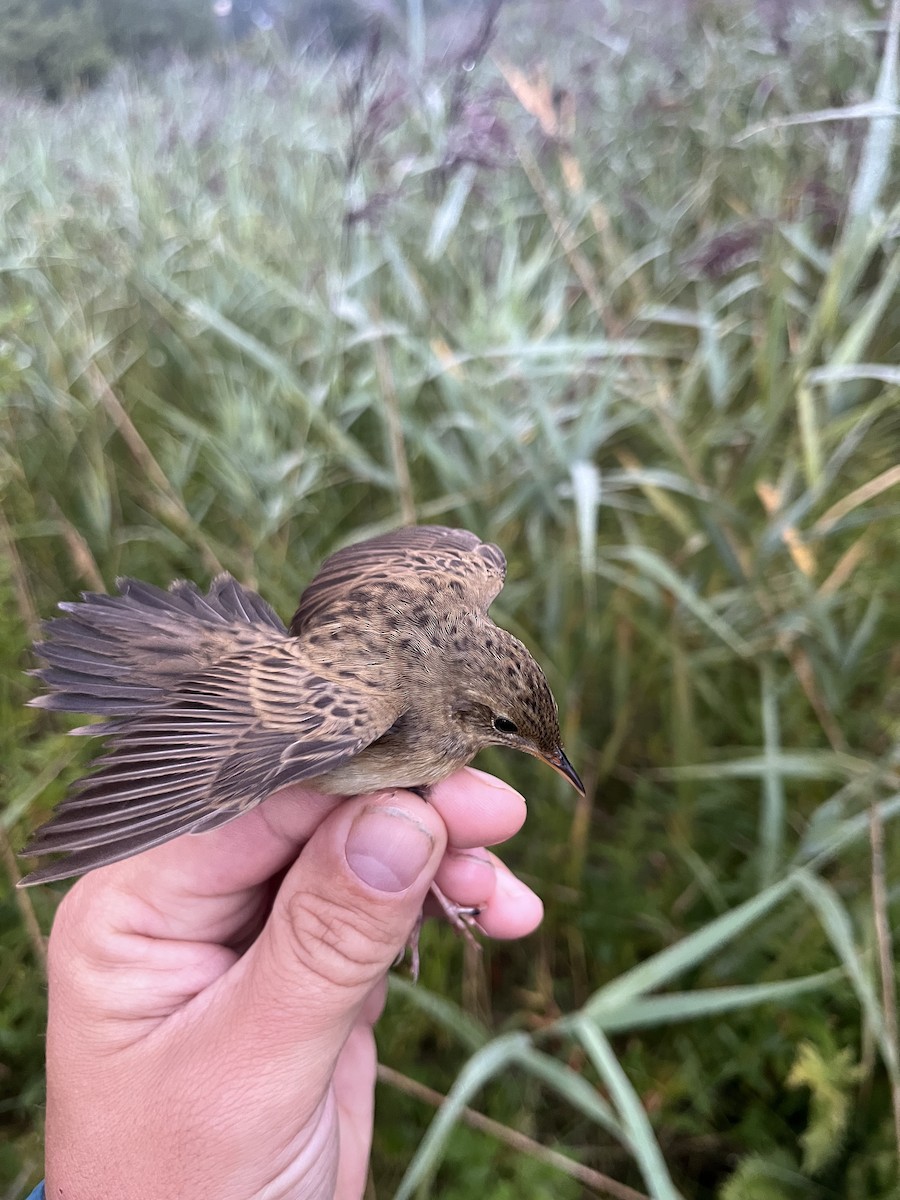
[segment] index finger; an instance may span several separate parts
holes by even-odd
[[[94,871],[91,886],[110,885],[124,902],[103,907],[117,930],[157,938],[228,943],[242,931],[258,906],[268,898],[259,889],[293,862],[323,818],[342,801],[295,785],[273,794],[258,807],[218,829],[196,835],[185,835],[133,858]],[[494,777],[466,767],[434,787],[428,795],[447,828],[452,845],[459,847],[493,844],[515,834],[525,818],[524,800],[518,793]]]

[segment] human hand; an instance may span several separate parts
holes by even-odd
[[[46,1196],[51,1200],[160,1200],[204,1195],[226,1200],[358,1200],[364,1192],[371,1141],[376,1057],[372,1027],[383,1006],[386,974],[409,935],[433,880],[453,902],[483,908],[477,924],[489,937],[510,938],[529,934],[542,919],[541,901],[482,847],[512,837],[526,817],[523,798],[493,777],[467,767],[429,790],[429,804],[405,790],[341,802],[292,786],[229,825],[197,837],[186,836],[127,860],[96,870],[76,883],[59,908],[50,941],[50,1011],[47,1040]]]

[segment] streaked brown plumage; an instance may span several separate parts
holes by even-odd
[[[24,849],[27,856],[64,855],[21,881],[26,885],[64,878],[135,854],[186,832],[200,833],[228,822],[286,784],[302,782],[327,794],[347,795],[393,787],[427,787],[452,773],[488,744],[508,745],[546,760],[583,791],[561,747],[556,707],[542,671],[522,643],[490,621],[486,611],[504,583],[505,560],[500,550],[463,530],[426,526],[402,529],[344,549],[329,558],[302,596],[289,632],[264,601],[223,574],[205,596],[189,582],[177,581],[166,591],[131,579],[119,582],[120,596],[86,594],[81,602],[59,605],[66,615],[48,622],[38,652],[48,664],[36,671],[50,691],[30,703],[42,708],[97,714],[104,720],[76,732],[106,737],[107,750]]]

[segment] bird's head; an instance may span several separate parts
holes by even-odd
[[[506,631],[491,624],[489,633],[472,641],[465,665],[465,685],[457,695],[453,714],[471,740],[481,747],[492,745],[506,746],[527,753],[549,764],[584,796],[584,786],[563,750],[557,706],[542,670],[523,644]]]

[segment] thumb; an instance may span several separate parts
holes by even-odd
[[[347,801],[319,826],[282,883],[264,931],[239,964],[240,978],[232,998],[239,1020],[231,1023],[259,1071],[266,1071],[271,1096],[282,1078],[292,1092],[299,1077],[310,1102],[327,1088],[337,1057],[366,999],[402,950],[417,920],[446,846],[446,830],[436,810],[413,794],[399,791]]]

